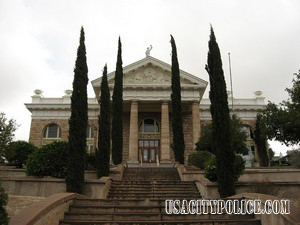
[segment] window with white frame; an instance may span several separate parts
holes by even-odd
[[[56,124],[49,124],[44,130],[43,134],[43,138],[61,138],[61,131],[60,127]]]

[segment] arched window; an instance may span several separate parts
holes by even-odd
[[[61,131],[60,127],[56,124],[49,124],[44,130],[43,134],[43,138],[61,138]]]
[[[242,127],[242,130],[246,133],[247,137],[247,140],[253,140],[254,136],[252,129],[248,126],[246,126],[246,125]]]
[[[91,126],[88,125],[87,129],[87,133],[86,136],[87,134],[86,138],[90,139],[94,138],[94,132]]]
[[[153,119],[146,119],[142,121],[139,126],[139,132],[146,133],[159,133],[159,126],[157,121]]]

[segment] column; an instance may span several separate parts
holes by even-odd
[[[130,121],[129,140],[129,162],[138,163],[138,104],[137,100],[132,100],[131,102]]]
[[[200,119],[199,106],[199,102],[197,101],[193,101],[192,104],[192,113],[193,129],[193,145],[195,148],[195,144],[198,142],[200,135]]]
[[[168,101],[163,101],[161,107],[161,162],[170,162],[170,140],[169,121],[169,105]]]

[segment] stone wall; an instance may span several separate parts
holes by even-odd
[[[23,177],[1,177],[2,184],[7,194],[12,195],[28,196],[47,197],[57,193],[66,192],[66,185],[64,179],[50,178]],[[106,198],[110,186],[111,180],[109,177],[103,177],[99,179],[84,180],[84,186],[83,195],[92,198]]]
[[[69,127],[69,123],[68,119],[32,119],[31,124],[29,140],[29,142],[39,147],[43,146],[42,145],[50,143],[54,141],[68,141]],[[60,127],[61,131],[61,138],[43,138],[43,134],[44,130],[47,126],[48,125],[53,123],[58,125]],[[93,144],[95,148],[97,144],[98,134],[98,120],[96,119],[90,119],[88,122],[89,124],[92,128],[94,132],[94,139],[88,139],[87,142],[89,144]]]
[[[45,144],[47,144],[55,140],[63,141],[67,141],[68,139],[68,132],[69,128],[68,119],[32,119],[31,124],[30,134],[29,141],[30,142],[35,145],[39,147]],[[47,125],[51,124],[54,123],[60,126],[61,130],[61,138],[55,139],[44,139],[43,136],[44,129],[48,126]]]
[[[68,132],[69,128],[68,119],[32,119],[31,124],[30,134],[29,141],[39,147],[45,144],[55,141],[68,141]],[[183,127],[185,142],[185,158],[194,151],[195,147],[193,143],[193,128],[192,111],[188,112],[183,112]],[[129,134],[130,116],[130,112],[124,112],[123,115],[123,162],[126,162],[129,158]],[[47,125],[52,124],[50,123],[54,123],[59,125],[61,129],[61,138],[53,139],[43,138],[43,132]],[[89,119],[89,124],[92,128],[94,132],[94,139],[88,139],[87,144],[93,145],[95,150],[97,146],[98,138],[98,119],[93,118]],[[148,118],[152,118],[156,120],[161,127],[161,112],[139,112],[138,117],[138,124],[144,119]],[[255,124],[255,120],[242,120],[242,123],[249,126],[254,130]],[[172,136],[172,115],[170,112],[170,143],[173,143]],[[200,123],[201,127],[210,123],[211,123],[211,120],[203,120],[202,121],[200,117]],[[171,147],[170,151],[171,159],[174,161],[174,154]],[[249,145],[256,145],[252,140],[248,140],[247,143]]]

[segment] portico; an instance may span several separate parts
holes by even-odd
[[[135,63],[126,66],[123,70],[124,75],[123,80],[123,89],[124,113],[129,112],[129,130],[123,130],[124,136],[128,135],[129,142],[127,147],[125,142],[123,150],[128,151],[127,155],[125,154],[126,161],[132,163],[144,162],[153,163],[158,161],[163,162],[171,162],[173,159],[173,154],[171,150],[172,142],[172,133],[171,120],[172,114],[170,97],[171,93],[171,66],[159,60],[149,56]],[[180,71],[182,92],[182,105],[184,116],[184,132],[187,139],[191,138],[191,142],[187,142],[187,152],[192,151],[195,143],[197,142],[200,134],[200,126],[199,103],[207,86],[207,82],[183,71]],[[101,78],[91,81],[97,97],[99,98]],[[108,75],[109,88],[112,94],[114,82],[114,72]]]

